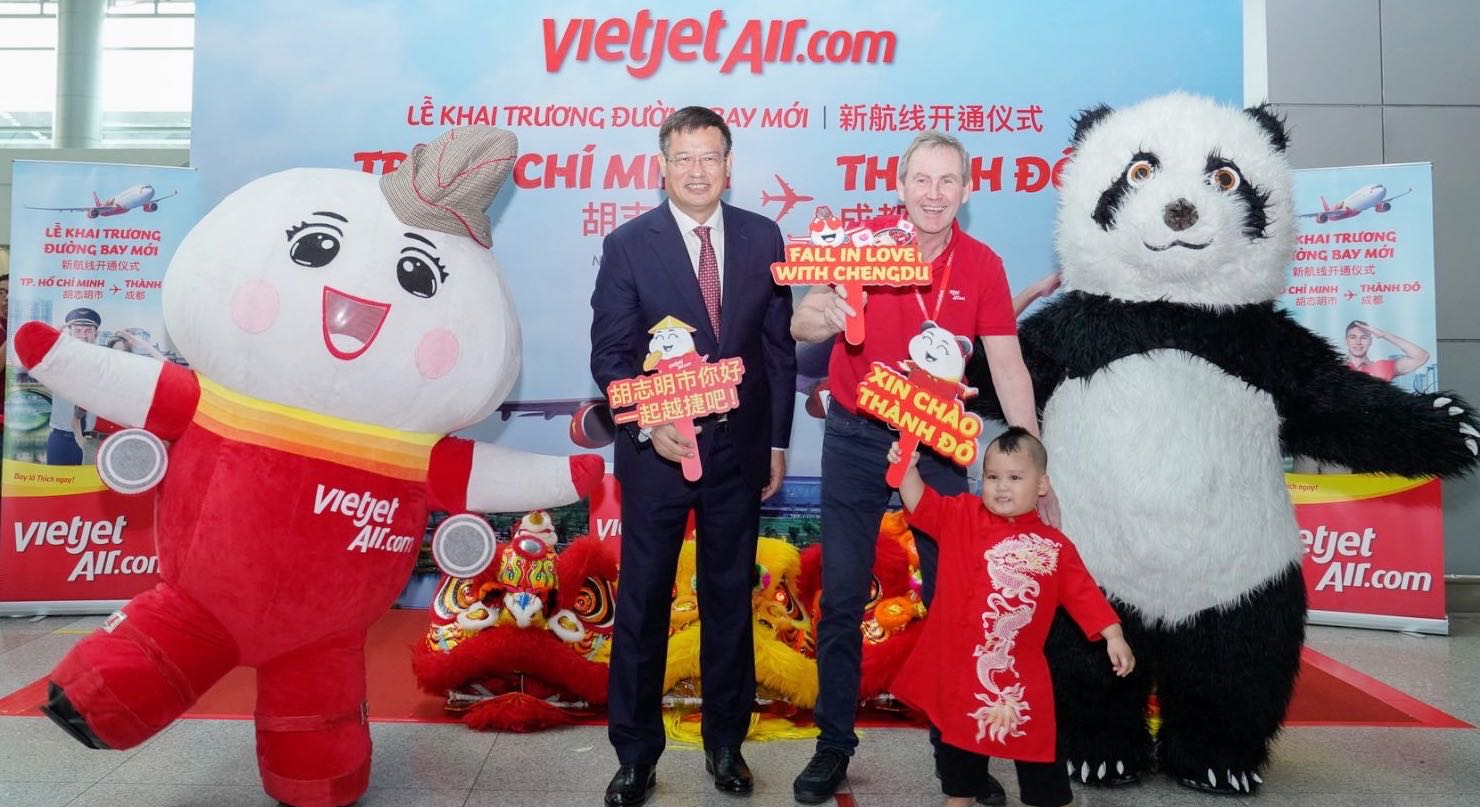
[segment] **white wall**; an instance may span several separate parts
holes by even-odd
[[[1438,358],[1442,383],[1480,406],[1480,240],[1475,235],[1480,216],[1480,17],[1480,0],[1246,0],[1246,31],[1265,31],[1262,65],[1257,50],[1246,44],[1247,76],[1264,81],[1246,81],[1247,102],[1270,100],[1286,115],[1292,138],[1290,157],[1296,168],[1427,161],[1434,163]],[[1480,477],[1445,484],[1447,572],[1480,576]]]

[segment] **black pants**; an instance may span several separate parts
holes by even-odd
[[[827,415],[821,462],[822,598],[816,655],[820,688],[813,715],[820,732],[816,749],[852,754],[858,743],[855,726],[861,676],[862,636],[860,625],[869,596],[880,522],[893,492],[885,481],[888,448],[899,436],[879,421],[849,413],[833,400]],[[928,449],[922,449],[918,468],[926,484],[942,495],[954,495],[968,491],[966,471]],[[923,581],[922,597],[927,608],[933,596],[938,551],[934,538],[915,528],[914,533]]]
[[[608,734],[620,764],[656,764],[666,742],[661,710],[674,580],[689,510],[696,510],[696,567],[699,607],[702,618],[700,663],[703,686],[702,735],[705,747],[739,746],[747,734],[755,698],[755,673],[751,595],[754,579],[760,504],[759,492],[742,478],[733,434],[725,428],[706,424],[704,439],[711,442],[700,481],[660,495],[633,485],[623,487],[621,504],[623,536],[614,633],[609,673]]]
[[[952,797],[974,797],[984,794],[987,788],[988,766],[991,758],[961,749],[942,742],[936,745],[935,756],[937,772],[941,780],[943,794]],[[1072,803],[1069,778],[1064,764],[1059,762],[1033,762],[1015,761],[1021,801],[1031,807],[1059,807]]]

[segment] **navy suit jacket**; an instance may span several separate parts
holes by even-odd
[[[697,328],[693,335],[697,352],[712,361],[738,355],[746,368],[738,393],[739,406],[728,414],[728,428],[740,457],[739,469],[715,468],[708,461],[712,427],[698,435],[705,476],[738,470],[757,491],[769,481],[771,449],[789,446],[795,390],[795,343],[790,335],[791,289],[773,283],[769,265],[785,258],[783,238],[776,224],[765,217],[722,203],[724,234],[720,339],[713,333],[695,272],[673,214],[665,203],[621,226],[606,237],[592,300],[591,371],[603,393],[612,381],[641,375],[650,337],[648,329],[669,314]],[[620,430],[614,447],[616,475],[623,486],[661,494],[686,487],[679,465],[660,457],[649,443],[637,443],[634,429]]]

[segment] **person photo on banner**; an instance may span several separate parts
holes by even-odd
[[[874,361],[894,366],[908,357],[908,343],[927,319],[954,333],[979,339],[1008,423],[1038,435],[1033,389],[1018,344],[1013,302],[1002,261],[991,249],[962,230],[956,216],[970,195],[970,156],[960,141],[948,134],[926,130],[911,142],[900,159],[898,192],[915,233],[922,260],[931,263],[933,283],[928,287],[875,288],[856,301],[830,286],[815,286],[804,296],[792,318],[791,334],[802,342],[834,341],[827,374],[831,397],[826,414],[821,462],[822,599],[817,651],[820,690],[814,716],[820,731],[815,754],[794,782],[794,796],[804,803],[820,803],[831,797],[842,782],[859,739],[854,730],[861,670],[861,618],[869,596],[879,524],[892,493],[885,480],[887,448],[898,436],[888,426],[859,412],[856,391]],[[925,452],[918,466],[925,483],[944,496],[968,491],[967,471],[933,452]],[[918,529],[915,534],[927,607],[934,588],[937,552],[934,539]],[[854,346],[839,337],[856,306],[862,306],[866,325],[864,343]],[[1057,523],[1057,505],[1051,487],[1041,502],[1046,522]],[[995,804],[1006,798],[999,783],[989,779],[987,797]],[[872,230],[888,229],[899,222],[891,215],[865,224]]]
[[[1408,374],[1422,368],[1429,360],[1430,354],[1418,345],[1393,333],[1376,328],[1361,320],[1354,320],[1345,328],[1346,363],[1349,368],[1389,382],[1398,376]],[[1372,360],[1370,352],[1375,340],[1386,340],[1402,351],[1402,355],[1383,359]]]
[[[122,329],[113,332],[106,341],[106,346],[112,349],[148,356],[161,361],[167,360],[165,355],[133,329]]]
[[[739,749],[749,729],[756,694],[751,602],[761,501],[775,493],[783,479],[791,429],[796,369],[790,290],[772,282],[770,264],[784,259],[784,240],[772,220],[721,202],[732,168],[731,133],[721,116],[696,105],[672,112],[658,131],[667,201],[607,235],[592,296],[591,369],[598,388],[641,375],[650,327],[670,315],[696,326],[692,336],[697,352],[713,361],[739,356],[745,367],[736,409],[696,420],[695,440],[682,439],[670,423],[644,432],[627,424],[614,443],[615,474],[621,490],[621,561],[609,686],[608,733],[620,765],[604,795],[608,805],[635,805],[647,800],[655,785],[655,765],[666,744],[661,705],[673,584],[689,512],[696,514],[703,701],[702,733],[706,767],[719,791],[749,793],[753,777]],[[702,459],[702,477],[686,482],[679,463],[695,451]]]
[[[51,428],[47,442],[46,465],[71,466],[85,464],[84,447],[78,436],[84,429],[79,422],[79,410],[72,402],[53,392],[51,396]],[[87,343],[96,343],[102,317],[92,308],[80,307],[71,310],[64,316],[64,330],[71,337]]]

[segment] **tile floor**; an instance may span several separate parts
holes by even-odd
[[[0,805],[7,807],[271,807],[258,784],[250,723],[243,721],[182,720],[139,748],[124,752],[90,752],[42,718],[0,717]],[[1366,728],[1292,728],[1281,737],[1261,794],[1249,799],[1203,796],[1160,780],[1120,791],[1076,790],[1076,804],[1088,806],[1222,807],[1243,802],[1271,807],[1414,805],[1453,807],[1480,805],[1480,731]],[[510,807],[596,805],[616,762],[602,728],[578,727],[527,735],[474,733],[459,725],[373,723],[376,756],[364,807]],[[1311,628],[1311,647],[1473,724],[1480,725],[1480,614],[1453,617],[1451,637],[1421,637],[1355,629]],[[810,740],[747,744],[746,755],[756,775],[756,792],[746,800],[714,791],[697,750],[672,747],[661,761],[654,807],[779,807],[793,804],[789,785],[811,751]],[[858,807],[898,807],[939,804],[925,736],[917,730],[866,730],[846,791]],[[8,693],[45,674],[73,642],[101,622],[100,617],[56,617],[44,619],[0,618],[0,694]],[[1019,804],[1010,766],[1000,767],[1012,806]]]

